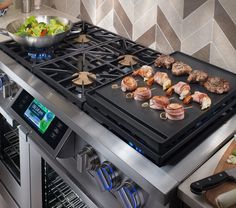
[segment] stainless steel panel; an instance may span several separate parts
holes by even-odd
[[[31,208],[30,203],[31,198],[30,181],[30,156],[29,158],[30,147],[29,143],[27,141],[27,131],[21,126],[19,126],[19,136],[20,142],[19,140],[20,146],[19,145],[20,151],[20,164],[21,182],[21,207],[27,208]]]
[[[7,207],[5,208],[19,208],[19,206],[14,200],[11,195],[7,190],[3,184],[1,180],[0,181],[0,197],[1,195],[7,204]]]
[[[42,168],[41,160],[42,160],[40,155],[31,145],[30,152],[30,168],[31,176],[30,174],[31,186],[30,184],[31,190],[31,207],[34,208],[42,208]]]
[[[12,175],[2,162],[0,160],[0,179],[2,183],[5,187],[5,188],[10,194],[19,205],[21,201],[21,191],[22,191],[20,186]]]

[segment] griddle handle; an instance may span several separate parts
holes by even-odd
[[[201,195],[203,192],[204,191],[214,188],[217,186],[230,179],[229,175],[225,172],[221,172],[216,174],[205,178],[195,182],[190,185],[190,189],[192,193],[199,195]]]

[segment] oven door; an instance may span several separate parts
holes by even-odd
[[[24,128],[16,123],[11,115],[7,110],[7,104],[9,100],[3,98],[0,93],[0,155],[0,193],[10,207],[21,207],[30,208],[30,197],[29,186],[30,188],[29,179],[29,145],[26,139],[27,133]]]
[[[33,208],[46,208],[53,207],[57,208],[61,207],[65,208],[69,207],[82,208],[99,208],[104,206],[97,205],[93,201],[92,196],[84,192],[83,187],[76,183],[75,179],[71,177],[69,172],[62,167],[55,159],[51,157],[47,154],[28,137],[31,146],[30,150],[30,154],[31,162],[30,160],[31,174],[31,203]]]

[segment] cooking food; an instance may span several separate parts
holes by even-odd
[[[220,94],[222,94],[229,91],[230,89],[230,85],[228,81],[223,79],[219,77],[208,77],[207,81],[202,85],[209,91],[213,93]]]
[[[139,87],[134,91],[133,95],[135,100],[141,101],[145,101],[151,98],[152,94],[150,89],[147,87]]]
[[[236,156],[236,150],[235,148],[232,152],[232,155]]]
[[[29,16],[25,21],[19,28],[15,34],[23,37],[27,36],[34,37],[40,37],[53,35],[64,32],[68,29],[66,25],[64,25],[56,19],[50,19],[49,23],[47,24],[43,22],[38,22],[35,16]]]
[[[167,118],[171,120],[183,120],[185,115],[184,107],[181,104],[177,103],[172,103],[168,105],[166,106],[168,107],[164,108],[166,115]]]
[[[182,62],[179,61],[175,62],[172,66],[172,73],[177,76],[181,76],[183,75],[190,74],[190,73],[192,70],[192,68],[188,65]]]
[[[137,82],[132,76],[128,76],[124,78],[123,78],[121,82],[121,89],[123,92],[130,91],[134,91],[137,87]]]
[[[149,86],[149,87],[153,85],[154,81],[154,77],[153,76],[149,78],[148,79],[146,82],[147,86]]]
[[[170,68],[175,61],[176,60],[172,57],[168,55],[163,54],[161,55],[156,59],[154,64],[156,65],[154,66],[160,67],[164,67],[168,69]]]
[[[191,83],[198,82],[205,82],[207,80],[208,76],[209,75],[205,72],[200,70],[193,70],[189,75],[187,80],[189,83],[193,82]]]
[[[227,163],[231,164],[236,165],[236,156],[234,155],[229,155],[228,160],[227,158]]]
[[[232,151],[231,156],[230,154],[227,160],[227,163],[236,165],[236,149],[232,149],[234,150]]]
[[[190,85],[184,82],[181,81],[179,82],[173,86],[169,88],[166,92],[166,93],[168,96],[172,95],[173,91],[181,96],[178,98],[182,100],[190,94]]]
[[[152,67],[147,65],[145,65],[143,66],[137,70],[135,71],[134,71],[132,75],[135,76],[139,75],[140,76],[144,78],[144,79],[148,79],[148,78],[152,77],[152,76],[154,72]]]
[[[164,96],[155,96],[151,98],[149,102],[149,104],[150,108],[159,110],[163,110],[170,102],[168,97]]]
[[[194,101],[200,104],[201,106],[201,110],[203,110],[210,107],[211,105],[211,101],[210,97],[206,94],[198,91],[195,91],[193,95],[191,95],[193,99],[193,101]]]
[[[154,81],[163,87],[163,91],[164,90],[168,89],[171,85],[171,81],[170,78],[169,78],[167,73],[163,72],[156,72],[156,74],[154,76]]]

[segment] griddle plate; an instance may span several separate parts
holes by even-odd
[[[116,84],[120,85],[122,78],[91,91],[87,95],[88,104],[89,104],[97,108],[100,112],[114,120],[120,125],[127,129],[132,134],[143,140],[151,149],[160,154],[163,154],[173,148],[180,147],[207,125],[221,115],[224,110],[236,103],[236,75],[212,65],[206,63],[180,52],[175,52],[172,56],[178,60],[182,61],[190,65],[194,69],[198,69],[206,71],[211,76],[219,76],[229,81],[230,82],[231,90],[227,93],[219,95],[208,92],[204,87],[199,84],[191,84],[191,92],[198,91],[203,92],[208,94],[212,100],[212,105],[209,109],[202,111],[199,104],[195,103],[191,104],[192,108],[186,109],[185,112],[185,119],[180,121],[165,120],[167,121],[159,119],[160,111],[141,107],[142,102],[133,100],[134,99],[128,100],[125,97],[125,93],[118,89],[112,89],[111,85]],[[172,75],[170,70],[163,68],[160,69],[155,67],[156,71],[160,71],[167,72],[173,83],[174,84],[181,80],[186,82],[187,76],[181,77],[177,77]],[[164,95],[164,92],[161,86],[154,84],[152,87],[152,95]],[[171,102],[182,102],[178,98],[177,94],[173,94]],[[145,85],[140,77],[137,77],[139,86]]]

